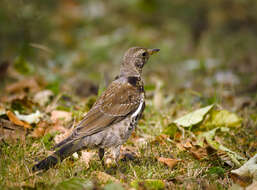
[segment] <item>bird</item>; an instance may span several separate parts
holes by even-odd
[[[44,170],[54,167],[57,163],[62,161],[74,153],[86,149],[98,149],[98,155],[103,164],[104,154],[106,149],[111,148],[112,150],[115,161],[118,165],[118,160],[119,158],[121,145],[127,141],[142,115],[142,113],[145,107],[145,99],[144,84],[141,77],[143,68],[150,56],[160,51],[160,49],[149,49],[141,47],[132,47],[126,51],[121,62],[120,73],[109,85],[103,93],[99,97],[81,121],[76,126],[68,137],[56,145],[54,146],[55,152],[51,155],[40,161],[31,168],[33,172]]]

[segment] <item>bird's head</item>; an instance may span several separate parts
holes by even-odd
[[[148,49],[140,47],[133,47],[129,49],[128,49],[125,54],[123,58],[120,73],[120,75],[127,76],[137,76],[139,77],[141,75],[143,66],[145,65],[151,55],[158,52],[161,49]]]

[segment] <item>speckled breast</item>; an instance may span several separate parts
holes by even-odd
[[[104,148],[108,148],[124,144],[128,139],[135,128],[139,119],[140,119],[142,113],[144,109],[144,94],[142,94],[142,98],[139,106],[136,111],[129,115],[124,119],[123,120],[100,132],[84,138],[83,141],[85,147],[92,148],[100,148],[98,147]]]

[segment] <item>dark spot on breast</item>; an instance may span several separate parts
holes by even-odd
[[[136,86],[138,81],[140,81],[140,77],[138,77],[130,76],[132,77],[128,77],[128,84],[129,82],[132,86]]]
[[[141,85],[139,88],[140,93],[141,92],[144,92],[144,87]]]
[[[133,96],[132,95],[128,95],[129,102],[130,101],[132,101]]]

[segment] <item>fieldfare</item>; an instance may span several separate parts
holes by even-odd
[[[108,148],[112,148],[115,160],[117,162],[119,157],[121,145],[127,141],[141,116],[145,105],[145,97],[143,81],[141,79],[142,68],[146,63],[151,55],[159,51],[159,49],[149,49],[138,47],[133,47],[128,49],[124,56],[121,64],[120,73],[96,101],[92,108],[90,110],[80,122],[70,136],[55,146],[56,150],[54,153],[33,166],[32,170],[35,171],[48,169],[72,154],[83,149],[92,148],[98,148],[100,160],[102,160],[104,155],[104,149]]]

